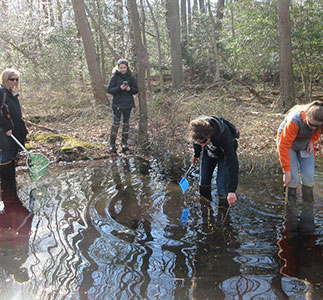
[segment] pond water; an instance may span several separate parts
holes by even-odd
[[[240,198],[229,211],[217,207],[215,198],[211,204],[198,194],[198,170],[194,170],[187,178],[191,185],[183,195],[178,183],[188,167],[183,162],[163,164],[154,159],[148,160],[137,157],[123,157],[112,160],[103,161],[80,168],[51,170],[38,182],[31,182],[25,174],[18,176],[18,196],[25,207],[14,201],[4,215],[0,215],[0,299],[42,299],[197,299],[323,299],[322,275],[323,271],[323,174],[321,166],[317,168],[314,214],[316,227],[315,234],[298,240],[295,244],[286,242],[281,235],[285,212],[281,181],[281,176],[266,178],[241,177],[238,193]],[[189,209],[188,220],[180,220],[184,209]]]

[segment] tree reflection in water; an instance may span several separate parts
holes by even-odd
[[[311,282],[312,289],[311,293],[317,297],[323,294],[317,290],[317,282],[323,279],[317,271],[320,265],[321,250],[318,246],[322,239],[321,235],[304,248],[305,253],[299,253],[300,249],[284,242],[278,243],[282,247],[281,257],[287,252],[286,261],[291,255],[298,262],[292,264],[298,270],[282,268],[277,254],[277,236],[281,228],[282,205],[271,194],[267,199],[263,192],[261,198],[249,198],[240,193],[239,200],[231,210],[224,225],[222,221],[227,210],[216,207],[216,201],[209,202],[199,197],[194,181],[184,196],[177,182],[186,168],[180,168],[174,164],[167,168],[154,159],[149,161],[134,157],[123,157],[86,168],[65,170],[58,173],[52,172],[34,186],[40,187],[45,186],[47,191],[30,193],[33,187],[28,181],[22,188],[20,198],[24,204],[39,195],[32,208],[34,212],[30,232],[24,242],[24,256],[19,256],[19,249],[13,249],[12,255],[21,259],[0,267],[6,270],[0,283],[2,289],[7,288],[9,282],[13,291],[16,287],[16,282],[8,281],[10,274],[19,274],[21,265],[27,270],[29,281],[22,284],[27,294],[32,294],[32,299],[79,300],[134,299],[261,299],[287,299],[291,294],[301,298],[305,291],[310,291],[303,282]],[[190,216],[184,227],[180,220],[183,208],[190,208]],[[2,256],[5,263],[8,256]],[[304,280],[293,279],[286,275]],[[311,264],[308,270],[305,264]],[[177,172],[175,177],[172,170]]]

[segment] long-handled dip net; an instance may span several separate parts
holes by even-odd
[[[43,176],[46,172],[50,162],[48,158],[44,155],[40,153],[30,153],[19,141],[15,136],[11,134],[11,136],[16,143],[26,152],[27,156],[26,164],[27,166],[29,175],[32,180],[37,180]]]

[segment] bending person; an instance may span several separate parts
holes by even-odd
[[[323,119],[323,101],[315,101],[306,105],[300,105],[293,107],[281,124],[280,124],[277,135],[277,142],[279,157],[283,172],[283,182],[286,189],[286,230],[290,233],[296,233],[299,229],[303,232],[313,232],[315,228],[314,223],[313,212],[314,194],[313,196],[314,180],[314,142],[319,139],[322,131]],[[302,185],[303,206],[300,220],[298,220],[298,213],[296,205],[296,189],[300,181]]]
[[[222,118],[214,116],[209,117],[205,116],[200,116],[200,117],[190,122],[190,138],[193,143],[194,151],[191,162],[196,163],[202,152],[202,158],[200,172],[200,193],[211,200],[211,183],[214,170],[218,165],[216,182],[219,201],[219,206],[228,207],[228,205],[232,206],[237,199],[235,191],[236,191],[238,183],[238,171],[239,169],[237,155],[236,155],[238,131],[234,126],[234,125]]]

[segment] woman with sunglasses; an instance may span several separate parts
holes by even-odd
[[[277,134],[277,144],[279,157],[283,172],[283,182],[286,189],[286,216],[285,229],[292,234],[299,231],[308,232],[314,231],[313,208],[314,197],[313,193],[314,183],[314,161],[315,155],[314,144],[319,138],[322,132],[323,120],[323,101],[314,101],[306,105],[298,105],[292,108],[284,120],[280,125]],[[298,212],[296,206],[296,192],[299,181],[302,186],[303,209],[298,221]]]
[[[200,170],[200,193],[210,200],[212,199],[211,194],[211,183],[214,170],[217,165],[217,175],[216,182],[219,201],[219,206],[226,208],[233,205],[237,199],[235,191],[236,191],[238,183],[238,169],[239,169],[236,151],[238,145],[237,143],[238,131],[233,124],[222,118],[214,116],[200,116],[200,117],[190,122],[190,138],[193,143],[194,151],[191,162],[196,163],[202,152],[202,158]]]
[[[19,73],[16,69],[7,68],[1,73],[0,78],[1,87],[0,88],[0,147],[1,151],[0,158],[0,165],[1,185],[8,183],[15,183],[15,159],[18,153],[19,147],[15,141],[10,137],[12,133],[23,145],[24,143],[28,132],[23,119],[20,103],[18,97],[19,96],[18,92],[20,88]]]
[[[129,125],[129,121],[132,108],[135,107],[133,95],[137,94],[138,90],[136,82],[129,68],[129,64],[127,60],[123,59],[119,59],[116,66],[112,72],[113,75],[110,81],[107,89],[108,93],[113,95],[112,105],[113,113],[113,118],[114,118],[110,134],[110,152],[115,153],[117,152],[116,147],[116,139],[119,126],[122,115],[123,120],[122,133],[122,148],[123,152],[129,151],[128,145]]]

